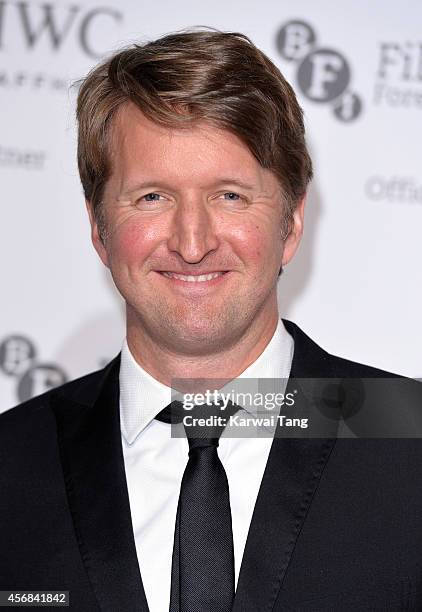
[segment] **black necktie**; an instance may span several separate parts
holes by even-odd
[[[217,452],[220,436],[224,429],[225,423],[207,428],[201,427],[195,428],[185,427],[189,445],[189,459],[183,475],[176,518],[172,568],[170,612],[231,612],[234,596],[234,559],[232,526],[228,483],[226,474]],[[196,417],[223,416],[227,419],[240,408],[233,404],[223,411],[217,406],[207,406],[195,407],[193,411],[186,412],[180,402],[173,402],[155,417],[167,423],[181,422],[183,416],[190,415]]]

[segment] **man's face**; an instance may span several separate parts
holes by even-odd
[[[112,173],[104,192],[104,207],[107,235],[103,246],[89,205],[93,242],[102,260],[110,269],[115,283],[127,304],[128,335],[134,329],[138,336],[178,354],[210,354],[233,346],[252,330],[258,337],[270,326],[274,329],[278,318],[276,288],[279,270],[293,255],[300,237],[302,225],[303,204],[296,210],[292,233],[286,241],[282,239],[283,205],[278,181],[273,173],[262,168],[246,146],[234,135],[205,123],[183,130],[162,127],[150,121],[132,104],[119,110],[112,131]]]

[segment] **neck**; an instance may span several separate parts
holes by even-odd
[[[153,341],[149,335],[141,328],[128,322],[127,329],[127,340],[130,351],[139,365],[158,381],[170,387],[175,379],[217,379],[232,380],[238,376],[261,355],[273,336],[278,323],[278,312],[275,312],[273,317],[267,319],[264,326],[252,325],[236,342],[216,353],[196,355],[195,356],[174,351]]]

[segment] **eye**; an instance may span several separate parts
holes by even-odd
[[[224,199],[231,201],[235,201],[241,199],[241,197],[239,194],[232,192],[227,192],[223,194]]]
[[[153,192],[152,192],[143,196],[139,199],[141,200],[149,202],[159,201],[160,197],[161,197],[160,194]]]
[[[225,206],[227,210],[241,210],[248,207],[249,201],[247,197],[236,192],[227,191],[229,192],[222,192],[216,197],[216,201],[220,202],[222,206]]]
[[[134,202],[137,209],[141,210],[150,211],[161,211],[165,207],[169,206],[169,198],[166,196],[156,192],[152,192],[139,196]]]

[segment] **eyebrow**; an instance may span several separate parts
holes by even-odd
[[[141,190],[156,189],[160,185],[165,186],[165,183],[160,182],[160,183],[156,182],[149,181],[143,182],[131,184],[124,186],[121,192],[120,197],[129,195],[133,193]]]
[[[227,184],[235,185],[240,187],[243,189],[252,190],[257,187],[255,186],[247,183],[239,179],[238,179],[231,177],[223,177],[214,183],[212,186]]]
[[[129,185],[122,190],[121,196],[126,196],[138,191],[148,189],[157,189],[163,187],[171,190],[172,188],[169,184],[160,180],[156,182],[150,181],[136,183],[132,185]],[[209,188],[216,188],[223,185],[234,185],[246,190],[252,191],[256,186],[252,185],[234,177],[222,177],[207,186]]]

